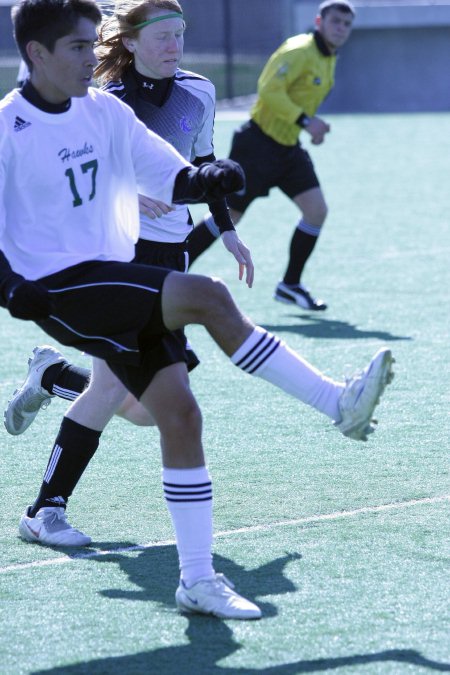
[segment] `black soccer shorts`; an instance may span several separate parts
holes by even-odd
[[[242,214],[256,198],[267,196],[272,188],[277,187],[281,190],[291,199],[304,192],[320,185],[309,153],[303,149],[299,142],[293,146],[286,146],[280,144],[264,133],[256,123],[249,121],[234,133],[230,154],[230,158],[239,163],[243,168],[246,178],[246,187],[241,191],[227,196],[227,201],[230,207]]]
[[[163,323],[161,308],[161,291],[166,277],[173,270],[140,264],[117,262],[89,261],[71,267],[39,280],[50,290],[55,303],[55,310],[49,319],[37,323],[43,330],[63,345],[70,346],[104,360],[123,383],[137,398],[141,396],[157,371],[173,363],[186,361],[186,350],[182,336],[168,330]]]

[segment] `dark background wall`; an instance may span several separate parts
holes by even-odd
[[[265,0],[184,0],[182,3],[188,26],[187,40],[189,51],[215,52],[225,49],[227,40],[234,51],[243,54],[266,53],[275,48],[285,38],[283,14],[286,11],[283,0],[273,0],[269,2]],[[230,28],[229,20],[231,24],[231,33],[226,33]]]
[[[12,35],[12,26],[10,17],[11,7],[6,5],[0,5],[0,56],[11,56],[17,53]]]
[[[336,86],[323,107],[326,111],[347,112],[450,111],[450,0],[354,0],[356,15],[353,33],[339,55],[336,76]],[[213,60],[228,52],[228,67],[234,76],[228,76],[228,86],[233,96],[254,92],[258,75],[267,57],[291,34],[312,30],[318,3],[308,0],[185,0],[184,4],[188,25],[186,48],[188,63],[193,51],[210,54],[203,67],[212,78],[216,77],[220,95],[227,96],[227,82],[223,82],[223,73],[214,73]],[[201,60],[196,66],[202,68]]]
[[[357,15],[352,35],[340,53],[336,73],[336,87],[322,107],[329,112],[450,111],[450,0],[354,0]],[[200,72],[211,78],[216,86],[218,99],[249,95],[255,92],[259,73],[269,55],[290,35],[311,30],[318,4],[312,0],[182,0],[188,27],[186,35],[184,67]],[[14,85],[17,53],[12,36],[9,6],[0,3],[0,94]]]
[[[436,27],[424,29],[418,28],[356,30],[343,50],[338,62],[336,72],[336,84],[328,99],[322,106],[322,110],[345,112],[377,112],[450,111],[450,29]]]

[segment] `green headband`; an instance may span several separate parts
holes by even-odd
[[[172,13],[156,17],[133,26],[134,29],[140,29],[146,26],[154,23],[159,21],[171,18],[179,18],[183,19],[183,14],[174,12]]]

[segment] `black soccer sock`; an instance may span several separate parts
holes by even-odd
[[[76,366],[66,361],[52,365],[47,368],[42,377],[41,386],[51,394],[67,400],[74,400],[82,393],[89,383],[90,377],[90,370]]]
[[[312,253],[317,242],[321,227],[311,226],[301,220],[294,232],[291,240],[289,254],[289,262],[283,278],[284,283],[288,285],[297,285],[300,281],[303,270],[307,261]]]
[[[188,240],[189,266],[190,267],[196,259],[212,245],[216,241],[217,237],[213,235],[203,219],[199,224],[195,226]]]
[[[38,497],[28,513],[34,517],[39,509],[43,507],[64,505],[59,498],[67,502],[94,454],[99,444],[101,432],[90,429],[66,417],[62,421],[61,426],[53,447]]]

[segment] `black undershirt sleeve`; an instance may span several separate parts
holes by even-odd
[[[235,227],[230,216],[229,210],[226,199],[224,198],[220,200],[208,202],[209,209],[221,234],[226,231],[231,231],[235,230]],[[213,162],[216,158],[214,154],[210,154],[209,156],[197,157],[191,162],[195,166],[199,166],[206,162]]]

